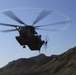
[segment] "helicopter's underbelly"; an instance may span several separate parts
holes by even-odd
[[[25,45],[26,43],[24,39],[19,36],[16,36],[16,40],[18,41],[20,45]]]
[[[40,42],[36,42],[35,39],[31,39],[27,41],[27,39],[23,39],[22,37],[18,36],[16,36],[16,40],[18,41],[21,46],[27,45],[31,50],[40,50],[41,46],[43,45],[42,41]]]

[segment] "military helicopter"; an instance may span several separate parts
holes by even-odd
[[[19,33],[18,37],[17,35],[16,38],[16,39],[21,46],[23,46],[23,48],[26,48],[26,44],[30,49],[31,50],[39,50],[39,52],[43,44],[44,46],[44,44],[47,45],[48,41],[46,40],[42,40],[41,36],[42,38],[42,35],[39,35],[36,30],[42,30],[55,31],[53,30],[49,29],[51,30],[47,29],[42,29],[39,27],[54,25],[59,24],[63,24],[67,22],[65,21],[63,21],[52,24],[44,25],[40,25],[42,26],[38,25],[37,27],[36,23],[37,23],[44,18],[50,14],[52,12],[45,10],[43,10],[38,16],[35,20],[32,25],[28,25],[26,24],[22,21],[10,10],[8,11],[3,12],[3,14],[16,21],[19,23],[24,25],[25,26],[14,25],[12,24],[0,23],[0,25],[14,27],[15,29],[4,30],[1,32],[7,32],[18,31]]]

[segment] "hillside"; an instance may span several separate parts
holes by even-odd
[[[26,59],[28,58],[20,58],[20,59],[9,62],[7,65],[0,69],[0,75],[76,75],[76,47],[72,48],[63,53],[59,55],[53,55],[48,57],[43,54],[38,55],[38,56],[33,57]]]

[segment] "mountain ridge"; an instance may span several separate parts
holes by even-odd
[[[34,57],[28,58],[22,58],[9,62],[7,65],[0,69],[0,75],[76,75],[76,71],[75,73],[76,67],[76,47],[72,48],[71,48],[65,52],[59,55],[45,56],[47,55],[41,54],[39,55]]]

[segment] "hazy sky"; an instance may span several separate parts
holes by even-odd
[[[17,8],[35,8],[48,9],[52,11],[54,11],[65,14],[66,15],[71,19],[71,23],[69,27],[66,30],[55,33],[53,33],[49,32],[49,40],[48,47],[46,51],[42,49],[41,52],[42,53],[43,53],[49,56],[53,54],[59,54],[64,52],[70,48],[75,47],[76,45],[76,33],[75,35],[76,29],[76,25],[75,23],[76,17],[75,13],[76,15],[76,0],[0,0],[0,10],[1,12],[8,9]],[[17,32],[5,33],[0,32],[0,67],[4,66],[5,65],[10,61],[15,60],[21,58],[26,58],[37,55],[40,53],[37,51],[33,52],[28,49],[29,48],[24,49],[21,47],[15,39],[15,35],[16,37],[18,34]],[[6,18],[4,19],[3,20],[4,24],[6,20],[7,22]],[[2,20],[2,15],[0,18],[0,23]],[[0,30],[2,27],[1,25]],[[9,21],[12,22],[14,21]],[[25,19],[27,19],[26,17]]]

